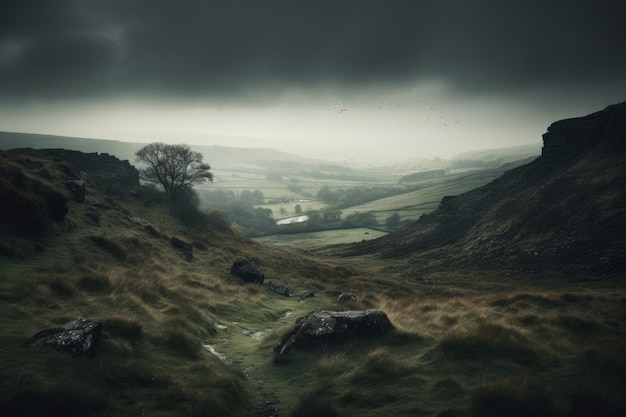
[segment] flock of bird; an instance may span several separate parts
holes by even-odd
[[[419,121],[428,127],[428,131],[432,133],[433,129],[442,131],[447,129],[454,125],[460,125],[458,120],[451,121],[441,114],[433,107],[424,107],[418,98],[414,103],[406,103],[404,100],[394,103],[385,95],[382,99],[374,103],[369,103],[365,100],[357,106],[356,112],[363,118],[380,119],[378,120],[388,119],[396,126],[407,123],[416,125]],[[349,112],[348,105],[344,102],[336,102],[326,107],[326,111],[332,114],[344,115]]]

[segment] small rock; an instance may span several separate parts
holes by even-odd
[[[264,338],[267,333],[267,331],[261,330],[253,331],[247,330],[243,330],[242,333],[247,336],[251,338],[256,340],[260,340]]]
[[[303,290],[300,294],[300,298],[303,299],[308,298],[316,296],[315,295],[313,290],[307,289],[309,290]]]
[[[265,277],[263,272],[254,262],[246,260],[237,260],[232,266],[230,272],[235,275],[247,282],[253,282],[261,284],[263,283]]]
[[[356,302],[357,300],[357,298],[355,294],[351,293],[342,293],[338,296],[337,301],[339,303],[347,302],[351,301]]]
[[[90,319],[81,318],[70,322],[61,327],[43,330],[37,333],[27,342],[23,345],[24,347],[47,348],[71,354],[74,357],[84,356],[89,358],[93,356],[97,349],[101,334],[102,328],[101,323]]]
[[[131,221],[131,222],[139,225],[145,227],[151,227],[151,226],[150,222],[143,218],[132,216],[128,216],[129,221]]]
[[[287,297],[290,297],[292,293],[291,289],[285,285],[281,283],[270,281],[269,281],[267,285],[267,290],[273,292],[283,295]]]

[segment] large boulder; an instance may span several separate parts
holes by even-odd
[[[230,272],[235,275],[247,282],[252,282],[262,284],[265,277],[263,272],[254,262],[246,260],[237,260],[232,266]]]
[[[67,353],[75,357],[92,357],[95,353],[97,349],[101,334],[102,326],[100,322],[89,319],[80,318],[72,321],[61,327],[43,330],[35,334],[29,341],[24,344],[25,347],[44,348],[55,350]]]
[[[385,313],[380,310],[360,310],[358,311],[323,311],[310,313],[296,322],[296,326],[289,332],[285,336],[275,348],[275,352],[279,355],[283,355],[292,349],[298,347],[304,347],[329,342],[340,342],[355,336],[362,337],[377,337],[392,329],[393,325]]]

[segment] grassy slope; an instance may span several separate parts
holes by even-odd
[[[626,346],[624,315],[625,291],[621,282],[585,282],[573,284],[500,276],[496,273],[464,273],[442,270],[428,272],[435,285],[422,285],[418,266],[361,258],[310,257],[296,251],[257,244],[230,233],[217,232],[209,227],[187,228],[171,217],[163,207],[130,197],[121,200],[88,189],[88,203],[103,202],[113,209],[93,212],[87,205],[70,202],[70,212],[62,224],[53,225],[43,251],[22,260],[0,259],[1,336],[0,405],[18,415],[36,415],[42,410],[59,410],[66,415],[188,415],[265,415],[259,405],[267,401],[283,415],[399,416],[510,415],[608,415],[625,410]],[[294,352],[286,358],[274,358],[272,348],[297,317],[322,308],[382,308],[398,329],[377,340],[360,340]],[[71,359],[60,353],[44,353],[19,347],[38,330],[59,325],[77,317],[89,317],[104,321],[104,340],[94,360]],[[296,293],[305,288],[315,289],[316,297],[302,301],[268,293],[258,286],[244,284],[228,273],[231,263],[242,256],[254,259],[264,270],[268,279],[287,283]],[[192,259],[170,247],[168,236],[176,236],[194,244]],[[341,290],[357,293],[360,302],[340,307],[333,301]],[[146,219],[162,234],[157,237],[128,220],[128,214]],[[231,360],[225,364],[201,346],[206,343]],[[247,336],[243,331],[265,331],[265,336],[259,340]],[[62,175],[49,166],[54,179]]]
[[[385,220],[394,212],[398,212],[403,219],[417,220],[420,216],[436,209],[444,196],[453,196],[481,186],[503,174],[507,168],[498,168],[450,175],[431,180],[419,181],[420,189],[395,196],[381,199],[343,210],[343,217],[356,212],[362,212],[375,211],[379,223],[384,224]]]

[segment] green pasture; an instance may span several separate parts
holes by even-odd
[[[303,249],[311,249],[327,245],[351,243],[374,239],[384,236],[386,233],[382,231],[365,228],[356,228],[352,229],[341,229],[307,233],[287,234],[281,234],[261,237],[252,239],[258,242],[267,243],[280,246],[288,246]]]
[[[353,213],[374,211],[379,223],[383,224],[386,219],[394,212],[398,212],[402,220],[416,220],[422,215],[430,212],[437,208],[441,200],[445,196],[458,195],[462,193],[484,185],[503,174],[504,169],[492,169],[452,175],[420,182],[423,188],[395,196],[385,198],[344,209],[342,214],[343,218]]]
[[[216,182],[209,184],[202,184],[201,189],[216,189],[229,190],[239,194],[244,191],[262,191],[266,203],[254,207],[272,210],[273,219],[278,220],[310,212],[314,212],[326,209],[328,205],[322,201],[316,199],[316,194],[325,186],[332,190],[374,187],[396,187],[401,173],[373,172],[363,175],[363,180],[358,180],[355,174],[348,179],[335,178],[324,172],[311,173],[310,177],[299,175],[290,176],[273,174],[260,170],[252,171],[240,170],[233,166],[230,171],[216,173]],[[444,196],[456,195],[484,185],[501,175],[506,169],[493,169],[456,173],[437,178],[405,183],[406,193],[380,199],[359,205],[341,209],[343,219],[354,213],[373,212],[379,225],[383,226],[392,214],[397,213],[402,221],[413,221],[436,209]],[[316,246],[327,243],[321,240],[328,237],[333,243],[337,238],[340,243],[359,241],[362,237],[349,232],[347,237],[335,238],[335,231],[328,234],[323,233],[303,240],[307,246]],[[329,178],[315,178],[313,177],[329,175]],[[296,244],[300,244],[303,238],[299,237]],[[284,240],[279,238],[279,245]]]

